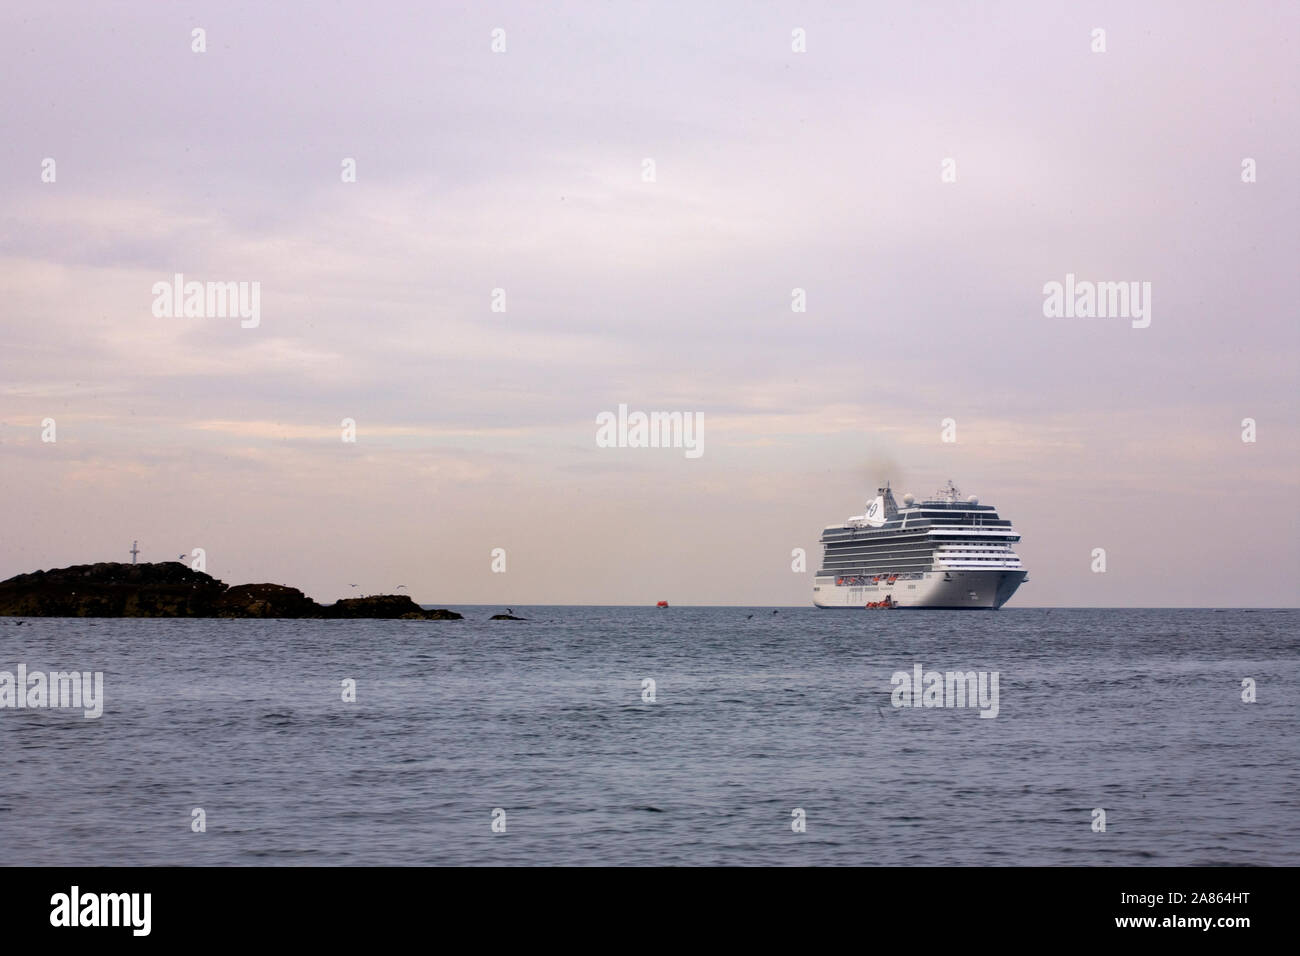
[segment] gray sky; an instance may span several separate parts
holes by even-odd
[[[208,571],[231,583],[270,580],[300,587],[319,600],[405,585],[421,602],[809,604],[820,528],[858,513],[881,480],[923,496],[950,478],[1016,522],[1030,579],[1012,605],[1296,605],[1300,568],[1297,428],[1300,70],[1294,53],[1300,10],[1294,3],[937,4],[571,3],[530,4],[154,3],[11,5],[0,11],[0,490],[7,505],[0,575],[126,556],[133,538],[151,561],[205,548]],[[1043,286],[1070,273],[1082,280],[1151,282],[1151,320],[1043,317]],[[704,451],[596,447],[596,414],[618,408],[703,413]],[[154,317],[152,285],[179,272],[191,280],[260,282],[262,319]],[[809,573],[790,571],[794,547],[807,549]],[[507,573],[491,572],[491,549],[506,549]],[[357,420],[357,442],[340,441],[341,419]],[[1095,547],[1107,549],[1107,574],[1090,571]],[[507,312],[491,312],[492,289],[506,289]],[[791,311],[792,288],[806,289],[807,312]],[[957,442],[940,441],[942,419],[955,419]],[[206,53],[191,51],[193,28],[206,29]],[[44,418],[56,419],[57,442],[41,441]],[[340,181],[346,157],[356,159],[357,182]],[[1257,442],[1241,441],[1245,417],[1257,421]],[[793,29],[806,30],[806,53],[791,51]],[[56,182],[41,182],[44,158],[56,160]],[[491,52],[493,29],[505,30],[506,52]]]

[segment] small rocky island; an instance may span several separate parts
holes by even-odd
[[[270,583],[231,586],[207,574],[176,561],[134,564],[109,562],[32,572],[0,581],[0,616],[57,617],[248,618],[458,620],[463,615],[449,610],[424,610],[407,595],[377,595],[340,600],[330,605],[318,604],[296,588]]]

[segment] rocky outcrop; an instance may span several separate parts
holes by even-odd
[[[308,618],[321,616],[321,607],[296,588],[273,584],[247,584],[229,587],[214,604],[214,616],[248,618]]]
[[[497,614],[490,617],[489,620],[506,620],[521,621],[526,619],[509,614]]]
[[[232,587],[206,573],[193,570],[182,562],[131,564],[109,562],[26,573],[0,582],[0,616],[45,617],[187,617],[260,618],[391,618],[430,620],[460,619],[462,615],[446,610],[423,610],[406,595],[381,595],[343,600],[329,606],[319,605],[298,589],[276,584],[247,584]]]
[[[407,595],[374,595],[363,597],[339,600],[335,604],[325,607],[323,617],[331,618],[353,619],[357,618],[376,619],[440,620],[463,618],[458,613],[442,609],[425,611]]]
[[[35,572],[16,576],[0,583],[0,615],[19,616],[94,617],[193,617],[210,616],[213,603],[222,596],[228,586],[209,575],[195,571],[179,561],[154,564],[101,563]]]

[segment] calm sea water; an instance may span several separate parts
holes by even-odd
[[[1004,610],[997,612],[829,612],[812,609],[515,607],[525,622],[488,622],[497,608],[469,607],[462,622],[310,622],[0,619],[0,669],[104,671],[106,707],[97,721],[69,711],[0,710],[0,841],[7,864],[1300,864],[1300,611]],[[927,669],[999,672],[999,715],[980,719],[978,709],[893,708],[891,675],[919,663]],[[1257,681],[1257,703],[1241,701],[1243,677]],[[193,808],[206,811],[206,833],[191,832]],[[343,679],[356,680],[356,703],[342,701]],[[1093,808],[1106,812],[1106,833],[1093,832]],[[505,834],[491,831],[496,808],[505,811]],[[792,831],[794,809],[803,809],[807,832]],[[655,702],[642,702],[646,678],[654,680]]]

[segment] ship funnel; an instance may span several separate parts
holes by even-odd
[[[878,495],[873,501],[869,503],[863,517],[866,524],[872,527],[881,527],[885,522],[887,518],[885,504],[885,499],[883,495]]]

